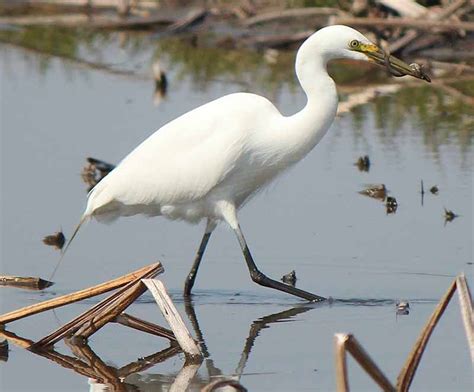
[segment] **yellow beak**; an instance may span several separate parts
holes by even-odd
[[[386,67],[390,74],[396,77],[408,75],[412,76],[416,78],[431,82],[430,77],[423,71],[422,67],[415,63],[410,65],[395,57],[386,53],[380,48],[373,44],[361,44],[357,49],[353,49],[366,55],[369,59],[371,61],[375,63]]]

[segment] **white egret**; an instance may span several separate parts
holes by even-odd
[[[338,98],[335,83],[326,70],[327,61],[343,58],[374,62],[389,67],[395,76],[410,75],[423,79],[428,79],[420,70],[386,54],[355,29],[340,25],[322,28],[307,39],[297,52],[295,69],[297,76],[307,98],[305,108],[293,115],[284,117],[267,98],[249,93],[236,93],[227,95],[188,112],[160,128],[125,157],[118,166],[91,190],[84,214],[69,243],[73,240],[83,222],[92,217],[100,221],[113,221],[119,217],[140,214],[184,220],[193,223],[207,219],[205,231],[190,272],[185,283],[185,295],[190,294],[205,249],[212,233],[218,223],[224,221],[232,228],[238,239],[252,280],[260,285],[273,288],[312,301],[324,300],[324,298],[269,278],[257,268],[240,227],[237,212],[252,196],[285,170],[299,161],[312,150],[325,134],[334,120],[338,104]]]

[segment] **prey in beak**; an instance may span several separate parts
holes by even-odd
[[[353,50],[365,54],[370,61],[380,65],[385,66],[390,74],[396,77],[408,75],[412,76],[416,78],[431,82],[431,78],[427,75],[419,64],[414,63],[410,65],[395,57],[386,53],[375,44],[365,44],[353,39],[349,45],[350,50]]]

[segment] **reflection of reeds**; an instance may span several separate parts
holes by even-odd
[[[408,391],[412,382],[425,349],[433,331],[449,303],[456,289],[459,297],[460,309],[465,331],[472,360],[474,361],[474,322],[472,298],[464,275],[459,275],[452,283],[436,307],[421,333],[398,376],[395,388],[358,342],[354,336],[350,334],[335,334],[335,341],[337,385],[338,392],[349,391],[349,379],[347,370],[346,359],[348,351],[374,381],[385,391],[398,391],[403,392]]]

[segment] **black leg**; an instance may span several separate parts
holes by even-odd
[[[243,252],[252,280],[258,284],[263,286],[272,288],[314,302],[324,301],[326,298],[319,296],[274,280],[269,278],[258,269],[253,259],[242,232],[239,225],[235,231]]]
[[[194,261],[191,269],[185,281],[184,296],[189,296],[191,293],[201,261],[205,250],[212,232],[206,229],[206,231],[202,239],[199,247]],[[209,223],[208,226],[209,228]]]

